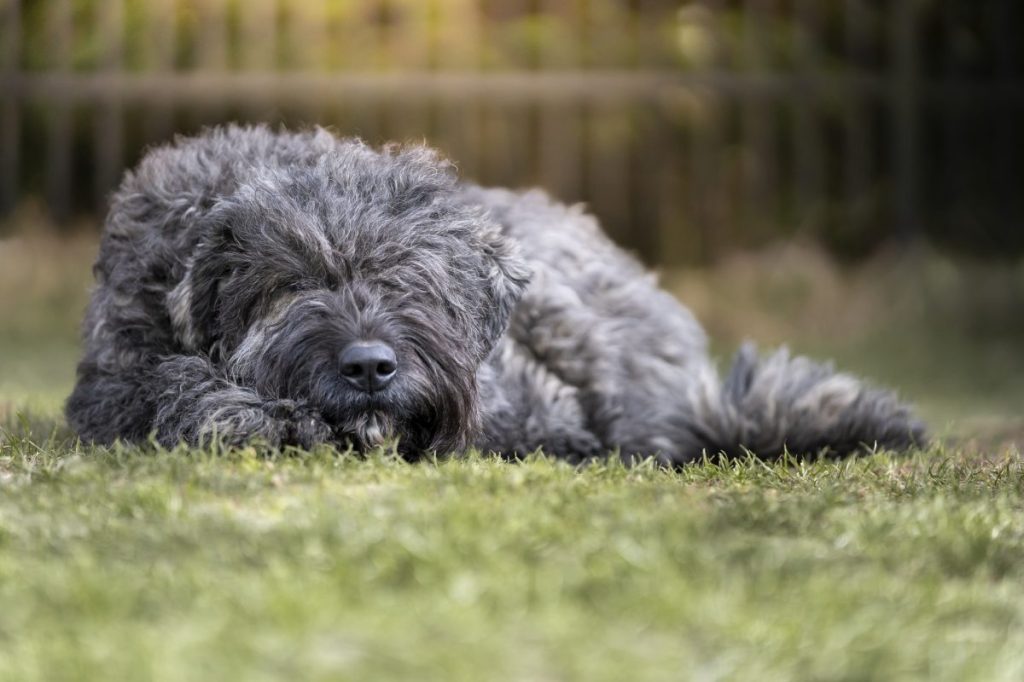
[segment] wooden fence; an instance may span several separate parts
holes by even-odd
[[[39,197],[57,220],[101,207],[124,167],[134,162],[146,145],[223,120],[319,123],[372,140],[426,141],[447,151],[466,176],[488,184],[543,186],[568,201],[586,201],[616,237],[655,262],[690,262],[790,234],[812,235],[854,252],[887,237],[962,231],[961,224],[999,231],[1008,216],[1024,216],[1014,181],[1021,181],[1021,54],[1015,29],[1024,15],[1012,1],[989,3],[1000,10],[979,16],[967,3],[855,0],[293,0],[0,0],[0,211],[9,211],[28,197]],[[965,27],[985,45],[983,64],[947,57]],[[997,191],[985,186],[986,168],[1002,173]]]

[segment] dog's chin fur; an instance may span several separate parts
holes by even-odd
[[[360,449],[371,449],[384,445],[398,436],[393,419],[385,413],[380,411],[371,411],[360,415],[341,427],[341,432],[350,434]]]
[[[661,289],[643,266],[606,238],[593,218],[542,193],[487,190],[458,182],[453,166],[429,149],[388,147],[378,151],[319,129],[297,133],[228,126],[150,151],[113,197],[95,270],[98,281],[83,328],[84,354],[66,411],[69,423],[85,440],[185,442],[199,444],[212,432],[239,443],[258,438],[277,446],[327,443],[371,449],[394,440],[410,459],[430,450],[446,454],[472,445],[509,454],[543,450],[576,461],[618,450],[628,462],[641,454],[674,465],[719,452],[738,454],[748,447],[767,457],[789,450],[850,452],[869,444],[901,449],[923,441],[924,431],[909,409],[891,395],[822,365],[779,352],[764,359],[747,347],[723,382],[712,364],[704,332],[687,309]],[[398,374],[380,394],[363,394],[342,380],[339,353],[350,344],[367,339],[387,343],[398,357]]]

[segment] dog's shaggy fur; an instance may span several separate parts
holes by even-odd
[[[67,409],[68,421],[84,439],[104,443],[155,438],[162,444],[261,441],[272,446],[333,443],[364,448],[395,437],[404,455],[471,447],[513,454],[542,449],[576,461],[617,451],[624,457],[651,456],[671,465],[716,453],[849,452],[863,446],[905,448],[923,440],[923,428],[894,396],[783,350],[761,359],[751,347],[742,349],[726,379],[720,380],[708,356],[705,334],[687,309],[657,287],[653,277],[603,235],[593,218],[538,191],[522,193],[459,184],[452,167],[427,148],[389,148],[379,151],[321,130],[279,134],[262,127],[224,127],[150,151],[113,198],[95,271],[98,282],[84,325],[85,353]],[[394,349],[398,367],[394,380],[379,392],[360,391],[340,375],[339,352],[354,341],[381,341]]]

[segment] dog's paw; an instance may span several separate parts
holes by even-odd
[[[304,449],[309,449],[318,444],[331,443],[334,439],[334,430],[323,418],[318,411],[306,405],[285,399],[267,402],[263,408],[270,422],[264,437],[270,445],[277,447],[293,446]]]
[[[597,437],[588,432],[581,431],[579,432],[556,433],[540,444],[543,450],[575,464],[606,457],[609,453],[609,449],[605,447]]]

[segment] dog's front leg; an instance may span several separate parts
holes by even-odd
[[[154,407],[154,428],[158,442],[167,445],[183,442],[193,445],[204,445],[215,441],[226,445],[238,445],[257,440],[272,447],[291,446],[306,448],[333,440],[333,431],[317,411],[299,402],[281,398],[268,398],[258,395],[254,390],[234,383],[222,377],[211,362],[199,356],[174,356],[159,363],[153,372],[152,396]]]
[[[78,382],[68,402],[67,415],[71,426],[86,440],[98,443],[111,443],[118,439],[139,443],[154,434],[160,443],[169,447],[181,443],[203,445],[216,441],[223,444],[236,445],[257,440],[272,447],[292,445],[305,448],[334,439],[333,431],[316,411],[298,402],[261,396],[255,391],[226,379],[213,363],[201,356],[172,355],[163,357],[154,363],[118,362],[130,353],[91,358],[80,364]]]

